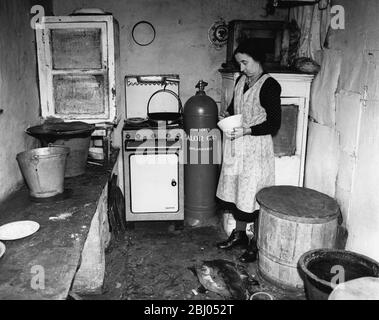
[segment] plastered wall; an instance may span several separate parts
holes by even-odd
[[[265,13],[264,8],[266,0],[129,0],[125,1],[121,0],[74,0],[60,1],[54,0],[54,15],[68,15],[75,9],[84,7],[99,8],[112,13],[119,22],[120,28],[121,73],[123,78],[126,74],[148,74],[171,73],[179,74],[181,79],[180,88],[180,93],[183,104],[196,92],[195,86],[201,78],[208,83],[206,93],[219,103],[221,98],[221,77],[218,70],[226,59],[226,46],[217,51],[208,40],[208,31],[212,24],[222,18],[226,21],[237,19],[255,19],[284,20],[288,14],[286,10],[277,11],[274,16],[262,17]],[[151,23],[156,31],[156,38],[149,46],[140,46],[134,43],[131,32],[134,25],[141,20],[145,20]],[[115,135],[115,142],[119,145],[120,129],[120,125]],[[124,96],[122,96],[121,112],[124,113]]]
[[[208,30],[214,22],[222,18],[228,21],[234,19],[253,19],[284,20],[287,15],[286,11],[278,11],[274,16],[264,17],[265,0],[129,0],[70,0],[66,1],[34,0],[0,0],[0,109],[5,110],[0,116],[0,136],[2,142],[0,146],[0,202],[24,183],[16,159],[17,153],[38,146],[38,142],[24,133],[26,127],[41,123],[39,100],[34,30],[30,27],[30,19],[34,16],[30,12],[32,6],[37,4],[44,6],[46,14],[68,15],[75,9],[85,7],[98,7],[114,14],[120,25],[121,63],[120,75],[153,73],[178,73],[181,78],[181,88],[180,92],[183,103],[196,92],[195,86],[199,79],[203,79],[208,82],[207,93],[219,103],[221,91],[221,77],[218,71],[226,56],[226,47],[216,50],[208,40]],[[156,30],[156,39],[151,45],[144,47],[138,46],[132,41],[131,34],[132,27],[141,20],[147,20],[153,24]],[[114,144],[119,146],[124,112],[124,94],[121,93],[122,104],[120,108],[121,114],[121,122],[114,134]]]
[[[30,22],[31,17],[30,10],[34,1],[16,0],[0,0],[0,109],[4,110],[0,117],[0,202],[4,199],[13,191],[23,184],[23,179],[16,160],[17,153],[31,148],[36,144],[35,139],[27,136],[24,131],[28,126],[36,124],[39,120],[39,102],[37,81],[34,31],[31,27]],[[49,7],[46,1],[45,8]]]
[[[334,5],[342,5],[345,11],[345,30],[332,30],[329,40],[329,50],[324,51],[323,67],[327,66],[317,77],[324,77],[325,88],[321,92],[324,98],[311,100],[311,112],[312,120],[309,127],[309,139],[306,164],[306,174],[305,185],[335,197],[340,205],[349,235],[346,249],[365,254],[379,261],[379,209],[378,191],[379,187],[379,86],[379,26],[377,19],[379,12],[379,2],[374,0],[357,1],[347,0],[338,0],[333,2]]]

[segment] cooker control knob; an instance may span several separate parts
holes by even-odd
[[[130,134],[126,134],[126,136],[125,136],[128,141],[130,138]]]
[[[167,139],[170,139],[171,137],[170,133],[167,133],[166,136]]]
[[[171,184],[174,188],[177,184],[178,183],[174,180],[176,179],[172,179]]]
[[[136,140],[140,140],[141,137],[140,134],[136,134]]]

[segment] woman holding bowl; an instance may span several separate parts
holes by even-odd
[[[263,70],[265,54],[259,46],[254,44],[253,40],[247,39],[239,44],[234,53],[234,57],[240,67],[241,75],[237,80],[232,101],[228,109],[220,114],[220,119],[237,114],[242,114],[243,122],[241,127],[225,133],[228,139],[225,144],[222,167],[216,194],[222,208],[227,209],[232,212],[236,222],[236,227],[232,232],[228,239],[216,245],[222,249],[228,249],[237,246],[242,246],[248,249],[239,259],[243,262],[252,262],[256,260],[258,251],[256,244],[257,240],[259,207],[254,196],[261,189],[275,184],[275,169],[273,143],[272,136],[278,132],[281,122],[281,107],[280,100],[281,88],[279,83]],[[254,238],[248,239],[246,232],[247,224],[254,221]]]

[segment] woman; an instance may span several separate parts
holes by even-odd
[[[247,246],[247,250],[240,258],[241,262],[254,262],[257,257],[257,220],[259,211],[255,196],[260,189],[269,186],[274,185],[275,173],[274,156],[272,136],[276,134],[280,127],[281,121],[281,111],[280,100],[281,88],[279,83],[264,71],[262,65],[264,61],[265,53],[251,40],[246,40],[237,47],[234,53],[235,59],[240,66],[241,75],[237,81],[234,90],[234,97],[228,109],[220,114],[220,119],[235,114],[243,114],[243,127],[234,129],[231,133],[227,133],[224,152],[222,168],[217,190],[217,196],[223,208],[231,210],[236,221],[236,227],[227,240],[216,244],[220,249],[228,249],[238,245]],[[254,238],[249,240],[246,234],[246,225],[254,221]]]

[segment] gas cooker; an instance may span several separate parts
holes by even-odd
[[[132,140],[139,141],[155,139],[178,140],[183,138],[184,136],[183,124],[182,121],[172,124],[168,124],[164,121],[158,123],[147,120],[135,121],[135,117],[131,119],[126,119],[123,127],[124,135],[125,140]]]

